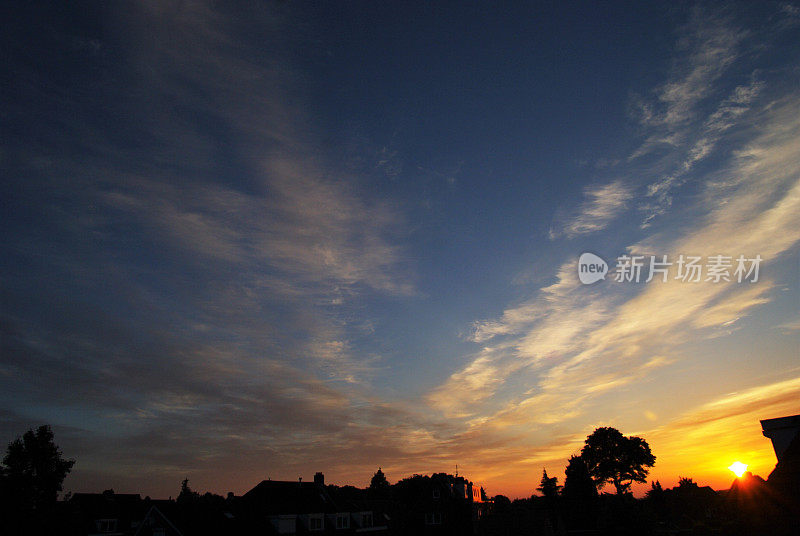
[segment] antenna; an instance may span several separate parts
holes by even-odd
[[[456,467],[455,476],[458,477],[458,464],[456,464]]]

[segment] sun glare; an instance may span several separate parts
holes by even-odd
[[[737,477],[741,477],[747,469],[748,465],[744,464],[739,461],[737,461],[728,467],[729,471],[730,469]]]

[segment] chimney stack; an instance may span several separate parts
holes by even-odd
[[[314,483],[321,486],[324,486],[324,474],[321,472],[316,472],[314,476]]]

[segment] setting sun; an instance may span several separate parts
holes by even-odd
[[[737,461],[728,467],[729,471],[730,469],[737,477],[741,477],[747,469],[748,465],[744,464],[739,461]]]

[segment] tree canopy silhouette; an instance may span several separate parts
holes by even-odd
[[[177,497],[176,501],[179,503],[189,503],[196,502],[200,499],[200,494],[194,491],[189,487],[188,482],[190,481],[186,477],[181,483],[181,489]]]
[[[582,457],[573,455],[570,459],[565,470],[565,480],[561,496],[564,498],[565,518],[568,528],[576,530],[589,530],[596,528],[598,505],[598,492],[595,484]]]
[[[54,442],[54,436],[50,426],[44,425],[35,430],[29,430],[24,435],[9,443],[0,471],[0,488],[3,507],[8,509],[8,514],[3,521],[7,523],[17,523],[26,525],[33,523],[39,527],[45,526],[51,516],[64,480],[76,461],[63,459],[61,450]]]
[[[388,481],[385,476],[380,467],[377,471],[373,476],[370,483],[369,489],[374,491],[383,490],[388,490],[390,486]]]
[[[664,491],[663,486],[659,483],[661,482],[657,480],[651,483],[651,489],[646,492],[646,498],[653,500],[659,500],[663,499]]]
[[[587,437],[581,455],[590,475],[599,489],[609,482],[615,486],[618,496],[628,492],[633,482],[639,482],[644,483],[650,467],[655,464],[655,457],[651,452],[649,446],[645,440],[636,436],[627,437],[613,427],[600,427]]]
[[[557,483],[557,477],[548,477],[546,470],[547,469],[543,469],[543,474],[542,478],[540,482],[540,486],[536,489],[541,492],[544,497],[552,500],[553,499],[557,498],[559,491],[560,486]]]
[[[590,474],[583,458],[579,456],[572,456],[569,460],[565,472],[565,480],[562,494],[566,497],[578,501],[588,501],[594,499],[597,495],[597,488]]]

